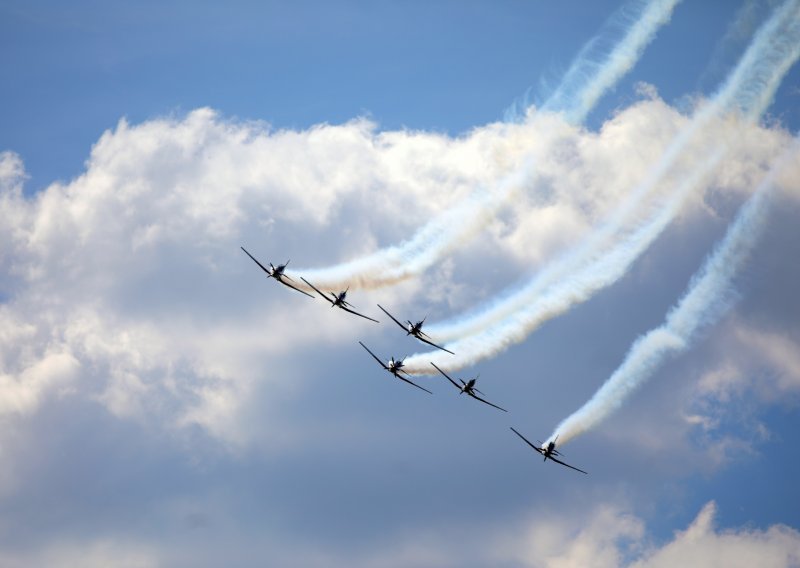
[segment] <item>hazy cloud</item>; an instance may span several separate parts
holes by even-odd
[[[589,514],[588,520],[546,519],[533,521],[522,538],[506,540],[501,548],[511,554],[507,558],[520,566],[563,568],[587,566],[608,567],[651,568],[673,566],[695,566],[746,567],[758,565],[773,568],[795,566],[800,559],[800,532],[782,525],[774,525],[764,530],[750,528],[718,529],[715,524],[716,505],[712,502],[706,504],[686,530],[677,532],[671,541],[656,545],[646,531],[646,524],[639,518],[614,506],[599,507]]]
[[[267,124],[226,121],[209,109],[132,125],[125,121],[103,135],[93,149],[84,174],[67,183],[57,183],[32,196],[23,196],[24,169],[18,156],[4,152],[0,165],[2,221],[0,231],[11,245],[2,252],[2,292],[6,299],[0,312],[3,412],[32,412],[50,392],[96,400],[116,416],[162,422],[169,428],[197,424],[216,436],[238,444],[246,438],[235,416],[258,384],[271,381],[278,390],[294,388],[286,378],[299,351],[321,342],[340,345],[355,322],[321,317],[318,304],[284,289],[274,289],[237,247],[243,243],[261,259],[313,264],[355,256],[401,238],[417,225],[455,204],[477,187],[492,188],[532,149],[542,158],[536,180],[519,201],[488,226],[484,238],[464,243],[451,261],[419,280],[394,289],[360,295],[356,305],[368,307],[378,300],[396,307],[425,301],[426,278],[455,293],[445,299],[455,311],[495,289],[535,268],[574,243],[620,201],[688,119],[652,94],[618,113],[594,133],[543,115],[522,124],[490,124],[458,137],[410,131],[380,131],[375,124],[359,119],[340,125],[322,125],[303,131],[271,130]],[[733,142],[733,150],[708,187],[727,196],[744,195],[789,136],[778,129],[746,125],[723,118],[698,137],[699,148],[717,135]],[[474,276],[474,258],[493,258],[500,273]],[[704,154],[690,151],[670,178],[676,178]],[[799,172],[792,171],[783,182],[792,184]]]

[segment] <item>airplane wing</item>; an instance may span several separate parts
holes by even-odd
[[[282,284],[311,298],[314,298],[314,296],[299,288],[282,280],[283,279],[275,279]]]
[[[245,249],[243,247],[240,247],[265,273],[266,273],[268,278],[271,278],[272,276],[271,272],[267,269],[254,257]]]
[[[432,392],[425,388],[418,385],[410,380],[403,377],[399,375],[395,375],[397,378],[420,389],[425,391],[429,393],[429,394],[433,394]]]
[[[335,300],[330,298],[323,292],[317,288],[303,277],[301,277],[301,281],[302,280],[319,294],[326,300],[330,302],[328,303],[334,304]]]
[[[288,275],[289,274],[282,273],[282,278],[285,278],[291,281],[293,281],[295,280]],[[284,269],[287,267],[290,262],[290,259],[286,259],[288,260],[283,264]]]
[[[239,247],[267,274],[267,278],[274,278],[271,273],[268,269],[267,269],[245,249],[243,247]],[[275,278],[279,282],[284,285],[295,290],[312,298],[314,298],[314,296],[284,281],[280,278]]]
[[[376,323],[380,323],[376,320],[372,318],[357,312],[344,306],[340,305],[339,306],[340,308],[345,311]]]
[[[378,307],[388,316],[403,329],[407,331],[407,329],[405,325],[404,325],[393,316],[386,310],[381,306],[378,303]]]
[[[551,456],[550,455],[549,459],[564,466],[580,472],[585,474],[589,474],[587,472],[582,470],[578,468],[565,463]]]
[[[388,367],[370,350],[360,341],[359,342],[359,343],[364,349],[368,351],[373,358],[380,364],[383,369],[388,370]]]
[[[493,407],[494,407],[502,411],[507,412],[507,410],[500,407],[484,399],[473,394],[470,394],[471,397]]]
[[[461,390],[461,387],[450,377],[441,369],[432,362],[431,361],[431,365],[435,368],[450,382],[458,389]]]
[[[421,341],[427,344],[444,351],[449,353],[455,355],[453,352],[441,346],[437,345],[437,344],[418,335],[416,337]]]
[[[531,447],[539,453],[542,454],[545,452],[540,448],[536,446],[528,440],[521,434],[512,427],[511,426],[511,430],[521,438]]]

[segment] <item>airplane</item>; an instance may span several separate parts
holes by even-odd
[[[264,266],[245,249],[240,247],[267,275],[267,278],[273,278],[280,283],[309,297],[314,298],[314,296],[287,282],[293,280],[287,275],[283,273],[290,260],[283,264],[276,267],[271,263],[269,263],[270,268],[268,269]]]
[[[445,372],[432,362],[431,365],[435,368],[457,388],[461,395],[465,393],[479,401],[503,411],[506,412],[508,411],[476,395],[476,392],[483,394],[482,392],[475,388],[477,377],[466,382],[461,379],[458,380],[463,384],[461,386],[449,376]]]
[[[403,329],[407,331],[407,335],[412,335],[423,342],[434,347],[454,355],[453,352],[432,342],[430,339],[426,339],[427,335],[421,331],[422,326],[424,323],[425,319],[421,320],[416,323],[412,323],[410,320],[406,320],[408,324],[403,324],[388,312],[388,311],[378,304],[378,307],[396,323]]]
[[[551,460],[564,466],[580,472],[586,474],[587,472],[561,461],[553,456],[559,456],[561,455],[555,448],[557,438],[546,445],[542,444],[542,447],[538,447],[533,444],[512,427],[510,429],[521,438],[536,451],[543,455],[545,461],[549,458]]]
[[[380,323],[377,320],[357,312],[350,308],[353,306],[346,301],[346,296],[349,288],[336,294],[331,292],[329,296],[317,288],[303,277],[301,279],[325,299],[331,303],[331,307],[338,307],[345,311],[376,323]]]
[[[406,372],[402,370],[403,364],[403,360],[395,361],[393,356],[386,364],[382,361],[359,340],[360,345],[369,352],[372,357],[387,371],[399,379],[431,394],[434,394],[427,389],[418,385],[405,377],[400,374]]]

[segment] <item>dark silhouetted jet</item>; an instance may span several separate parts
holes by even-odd
[[[455,354],[453,352],[433,342],[428,335],[424,333],[421,329],[424,323],[425,319],[424,319],[413,324],[410,320],[406,320],[406,324],[402,323],[393,316],[385,309],[382,306],[378,305],[379,308],[403,329],[407,332],[407,335],[411,335],[423,342],[436,348],[447,352],[451,354]]]
[[[402,360],[396,361],[393,356],[386,364],[380,359],[370,350],[366,346],[366,345],[359,341],[360,345],[378,362],[380,366],[398,379],[427,392],[433,394],[432,392],[418,385],[402,375],[408,375],[402,369],[404,365]]]
[[[451,383],[460,391],[460,395],[465,393],[473,398],[486,404],[502,411],[507,412],[506,410],[476,395],[475,393],[485,394],[474,387],[477,380],[477,377],[466,382],[459,378],[461,385],[460,385],[435,364],[431,362],[431,365],[439,371]]]
[[[380,323],[377,320],[362,314],[352,309],[352,305],[347,302],[346,299],[347,293],[349,289],[342,291],[337,294],[333,293],[327,294],[321,291],[303,277],[300,278],[332,305],[330,307],[337,307],[345,311],[376,323]]]
[[[545,462],[548,458],[557,463],[564,466],[580,472],[586,474],[587,472],[561,461],[555,457],[561,455],[555,448],[557,438],[546,445],[546,447],[543,443],[541,447],[537,447],[511,426],[511,430],[526,442],[531,447],[536,451],[544,456],[544,460]]]
[[[287,262],[281,265],[275,266],[271,263],[269,263],[270,268],[269,269],[264,266],[245,249],[240,247],[267,275],[267,278],[273,278],[278,282],[284,285],[309,297],[314,298],[314,296],[298,288],[289,282],[293,280],[287,275],[283,273],[290,261],[287,260]]]

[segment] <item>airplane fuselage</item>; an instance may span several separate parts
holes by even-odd
[[[555,449],[558,436],[554,439],[546,444],[539,442],[540,446],[536,446],[511,426],[511,430],[524,441],[533,449],[543,456],[545,462],[549,457],[553,462],[587,475],[587,472],[564,462],[558,458],[562,455]]]
[[[412,335],[416,337],[420,337],[421,333],[421,329],[424,321],[420,321],[414,324],[410,320],[406,320],[406,324],[407,335]]]
[[[270,270],[270,275],[277,280],[281,281],[282,277],[284,276],[284,272],[285,266],[281,265],[282,266],[275,267],[270,263],[271,272]]]

